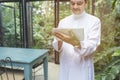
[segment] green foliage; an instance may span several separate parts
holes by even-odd
[[[14,40],[15,29],[14,26],[14,15],[13,11],[14,13],[14,8],[10,6],[6,7],[7,6],[2,6],[2,19],[3,23],[2,24],[4,37],[3,38],[4,42],[4,46],[10,45],[8,46],[12,45],[11,46],[15,45]],[[9,12],[9,16],[8,14]]]
[[[116,27],[115,25],[116,35],[115,36],[116,46],[120,46],[119,42],[120,44],[120,1],[116,1],[116,4],[114,8],[115,15],[115,19]]]
[[[49,28],[43,27],[39,28],[35,28],[35,30],[33,30],[38,32],[34,32],[34,37],[33,35],[34,39],[34,46],[32,47],[37,48],[50,48],[51,46],[52,41],[53,37],[54,36],[50,36],[52,35],[51,30],[52,32],[52,27],[47,27]]]
[[[2,42],[3,46],[6,46],[13,47],[19,44],[21,44],[20,41],[20,25],[19,12],[18,5],[17,1],[15,5],[15,3],[8,2],[10,3],[1,3],[1,9],[2,13],[1,11],[2,17],[2,35],[3,33],[2,37],[3,41]],[[15,10],[15,14],[14,12]]]
[[[116,47],[109,49],[105,51],[104,50],[102,54],[101,52],[101,56],[95,59],[95,62],[96,63],[100,65],[97,65],[95,64],[96,73],[96,80],[113,80],[119,75],[120,71],[120,55],[119,56],[118,54],[120,54],[120,48],[120,47]],[[108,54],[110,58],[111,57],[108,62],[105,60],[108,60]],[[103,63],[105,64],[101,64],[99,63]],[[116,54],[117,52],[117,55]]]
[[[97,0],[100,1],[96,7],[97,11],[96,9],[97,12],[98,10],[97,15],[100,17],[102,25],[101,30],[102,31],[101,34],[101,45],[100,45],[95,53],[95,66],[96,80],[118,80],[118,79],[120,72],[120,49],[119,45],[120,41],[120,19],[118,15],[119,14],[115,12],[120,11],[119,10],[116,6],[118,6],[119,1],[117,0],[118,1],[112,0]],[[113,6],[113,1],[115,5],[114,4],[114,9],[112,8]],[[117,9],[117,11],[116,11],[116,7]],[[117,21],[116,19],[117,16]],[[116,47],[117,46],[119,47]]]
[[[59,15],[60,19],[58,20],[60,20],[66,17],[67,15],[68,17],[71,13],[69,2],[60,2],[59,8],[60,10],[59,11]]]
[[[116,66],[112,66],[108,71],[103,73],[96,76],[96,80],[114,80],[116,77],[116,75],[119,75],[120,71],[120,65],[114,65]]]
[[[102,53],[96,53],[94,63],[98,63],[96,62],[103,60],[103,58],[109,56],[110,54],[111,57],[116,55],[116,53],[119,54],[120,54],[119,51],[120,53],[120,47],[113,47],[108,49],[107,49],[103,51],[100,52]],[[117,55],[117,56],[118,56],[119,55]]]
[[[120,49],[118,50],[116,50],[112,56],[120,56]]]
[[[52,28],[57,26],[54,26],[54,1],[40,1],[42,2],[37,2],[33,3],[33,35],[34,43],[33,47],[36,48],[52,48],[52,42],[53,38],[52,33]],[[59,14],[60,18],[59,20],[70,14],[69,3],[61,2],[60,3],[60,10]]]
[[[51,49],[52,47],[52,42],[53,38],[52,33],[52,29],[54,26],[54,14],[53,5],[53,1],[40,1],[42,2],[37,2],[33,3],[33,41],[34,39],[33,44],[33,48],[47,48]]]
[[[115,42],[115,39],[116,33],[120,32],[115,30],[117,30],[116,27],[118,28],[117,22],[115,22],[115,18],[116,14],[112,8],[111,9],[113,0],[98,0],[98,2],[96,2],[96,12],[97,14],[95,15],[99,16],[99,17],[101,20],[101,44],[98,49],[98,52],[103,51],[107,49],[115,46],[117,42],[116,40]]]

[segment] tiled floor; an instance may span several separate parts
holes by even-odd
[[[48,63],[48,80],[59,80],[57,79],[58,78],[59,66],[58,64],[52,63],[50,62]],[[36,68],[35,70],[33,70],[33,75],[34,75],[34,71],[35,71],[35,80],[44,80],[43,65],[42,65]],[[14,73],[15,73],[15,80],[22,80],[24,78],[24,75],[22,70],[14,70]],[[10,78],[9,80],[14,80],[13,78],[13,74],[11,73],[11,71],[9,73],[8,77]],[[6,75],[4,74],[2,76],[3,77],[3,80],[8,80],[6,79]],[[0,80],[1,80],[1,77],[0,77]],[[34,78],[34,77],[33,78]],[[34,80],[34,79],[33,80]]]

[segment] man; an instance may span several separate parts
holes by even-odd
[[[70,0],[70,7],[72,11],[73,14],[65,18],[59,22],[58,28],[84,28],[84,41],[80,41],[76,39],[75,40],[71,34],[67,35],[61,33],[56,31],[53,32],[53,35],[61,39],[59,40],[55,38],[54,37],[53,46],[55,50],[60,52],[60,67],[59,80],[94,80],[94,68],[93,53],[96,49],[100,43],[100,36],[101,32],[100,27],[101,29],[101,24],[99,18],[96,17],[89,14],[85,12],[85,8],[87,1],[88,0]]]

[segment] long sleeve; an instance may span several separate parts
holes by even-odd
[[[74,47],[75,51],[77,51],[77,54],[78,52],[80,56],[88,56],[92,54],[96,49],[100,43],[101,27],[101,24],[99,19],[97,22],[96,20],[96,23],[91,27],[90,28],[87,34],[88,34],[87,39],[88,40],[82,41],[81,42],[81,49],[75,48]]]
[[[58,41],[56,37],[54,37],[54,39],[52,43],[53,46],[56,51],[61,52],[62,50],[62,46],[60,50],[58,50]],[[61,22],[59,22],[58,27],[59,28],[61,24]]]
[[[54,37],[53,43],[52,44],[55,50],[58,51],[58,42]]]

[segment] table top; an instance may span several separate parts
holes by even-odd
[[[6,57],[10,57],[13,62],[27,63],[30,63],[36,59],[41,57],[48,53],[48,49],[38,49],[24,48],[18,48],[4,47],[0,47],[0,59],[5,59]]]

